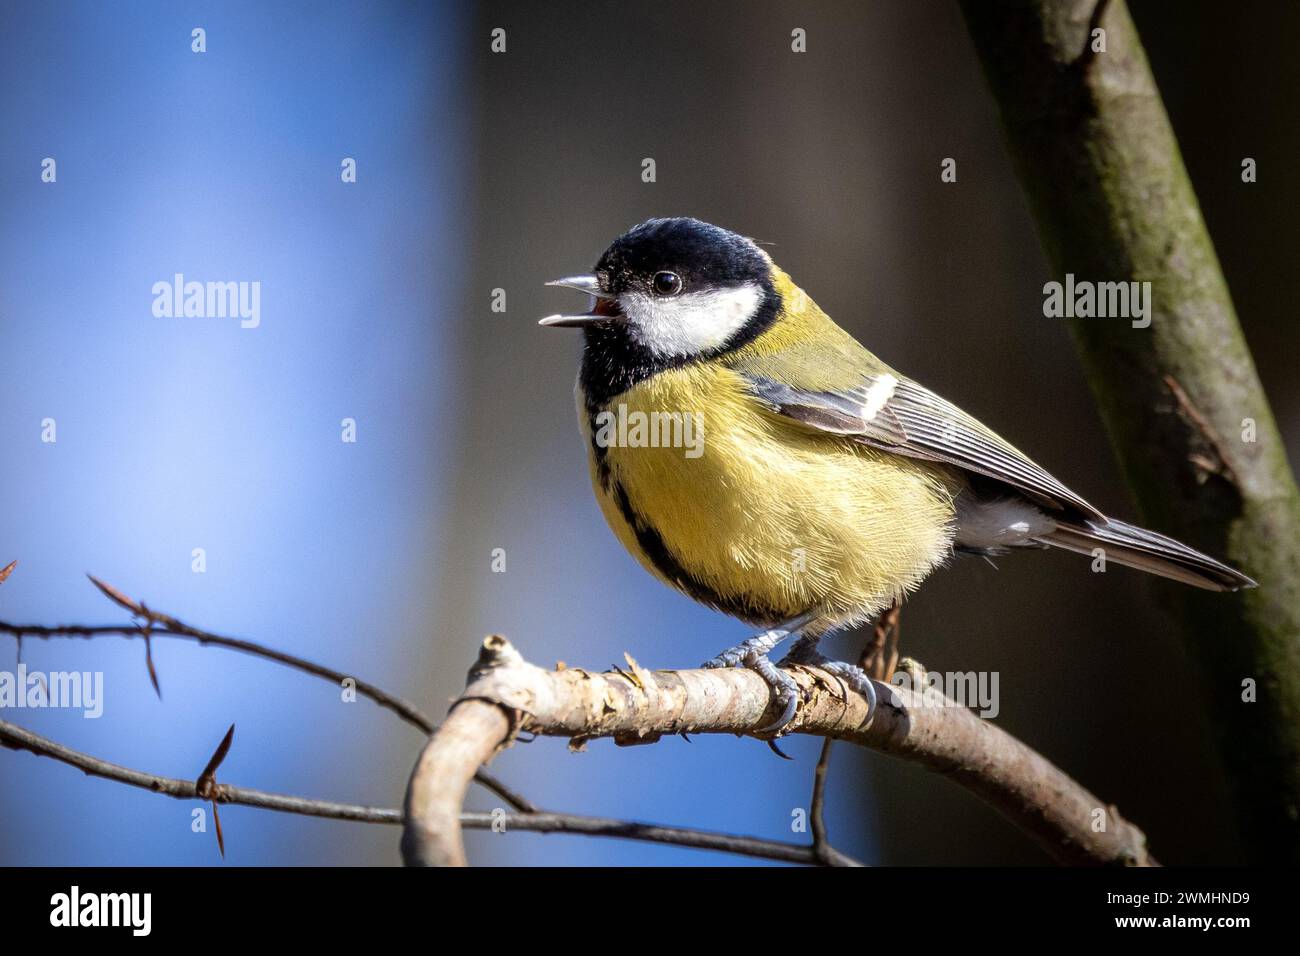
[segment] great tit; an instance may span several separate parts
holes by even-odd
[[[836,324],[752,240],[691,217],[647,220],[613,241],[590,273],[549,282],[593,296],[589,312],[542,318],[541,326],[582,328],[585,340],[575,397],[594,489],[605,518],[623,545],[655,576],[697,600],[766,630],[704,664],[715,667],[741,665],[759,672],[773,690],[778,717],[765,731],[779,733],[796,714],[798,685],[766,656],[784,638],[797,638],[783,663],[818,663],[875,703],[873,686],[861,668],[820,657],[816,642],[828,632],[872,620],[958,552],[993,556],[1011,549],[1053,546],[1110,560],[1202,588],[1226,592],[1255,585],[1246,575],[1168,537],[1108,517],[973,417],[885,364]],[[701,454],[652,439],[679,433],[687,420],[703,438]]]

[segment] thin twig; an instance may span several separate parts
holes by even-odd
[[[0,745],[10,749],[25,750],[40,756],[47,756],[81,770],[85,773],[182,800],[212,799],[219,803],[235,804],[297,814],[363,822],[398,823],[401,817],[398,812],[266,792],[224,784],[213,784],[206,793],[201,793],[198,781],[166,777],[132,769],[78,751],[6,721],[0,721]]]
[[[873,624],[871,636],[865,645],[859,659],[859,665],[869,676],[878,681],[887,682],[891,680],[899,658],[898,650],[901,628],[901,604],[897,602],[879,615]]]
[[[195,783],[196,794],[201,798],[210,799],[216,837],[220,854],[224,860],[225,854],[225,845],[216,796],[217,785],[215,773],[227,756],[232,744],[236,724],[232,723]]]
[[[824,819],[824,808],[830,756],[834,740],[828,736],[823,742],[819,759],[814,772],[814,784],[809,815],[813,841],[811,849],[817,861],[824,865],[831,866],[857,865],[831,845]]]
[[[206,632],[187,626],[154,625],[152,636],[172,637],[230,649],[279,663],[340,685],[345,680],[353,680],[358,693],[396,714],[406,722],[426,733],[432,732],[436,724],[413,705],[369,683],[299,657],[269,648],[255,642]],[[133,639],[142,637],[141,625],[62,625],[48,626],[0,621],[0,632],[23,638],[53,639],[64,638],[92,639],[105,636],[118,636]]]
[[[723,852],[741,856],[809,865],[860,866],[858,862],[837,852],[837,861],[829,862],[818,859],[811,846],[691,829],[609,819],[550,813],[493,815],[486,813],[461,813],[460,825],[469,829],[494,829],[494,822],[505,832],[512,830],[546,833],[578,834],[656,843]]]
[[[147,645],[154,636],[172,637],[225,648],[269,660],[340,685],[347,679],[360,695],[391,711],[426,734],[432,733],[436,726],[434,721],[409,702],[370,683],[300,657],[272,649],[253,641],[225,636],[191,626],[170,615],[155,610],[125,595],[113,586],[88,575],[92,583],[108,598],[142,620],[143,624],[119,625],[24,625],[0,621],[0,633],[12,634],[21,645],[23,638],[95,638],[103,636],[120,636],[132,639],[145,636]],[[518,811],[536,812],[538,807],[491,774],[482,771],[474,777],[475,781],[496,794]],[[157,678],[150,661],[151,678],[157,690]],[[15,562],[4,571],[12,571]]]
[[[268,792],[226,784],[209,783],[210,791],[203,786],[204,774],[195,782],[146,773],[114,764],[72,749],[19,726],[0,720],[0,746],[50,757],[93,775],[182,800],[212,799],[216,803],[231,804],[345,821],[400,825],[403,817],[399,809],[369,807]],[[724,852],[742,856],[812,865],[821,863],[809,846],[686,828],[558,813],[466,813],[461,814],[459,823],[463,828],[504,832],[562,833],[649,842]]]

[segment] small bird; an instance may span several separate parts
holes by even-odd
[[[976,419],[884,363],[841,328],[752,240],[695,218],[661,218],[641,223],[611,243],[591,273],[548,282],[594,296],[588,313],[544,317],[541,326],[582,328],[585,342],[575,396],[594,489],[605,518],[620,541],[652,574],[698,601],[764,630],[709,661],[704,667],[744,666],[758,672],[771,688],[779,716],[765,731],[778,735],[798,712],[798,685],[767,656],[782,640],[796,638],[783,663],[817,664],[862,694],[874,709],[875,691],[865,672],[851,664],[827,660],[816,651],[821,636],[874,619],[958,553],[992,556],[1016,548],[1056,547],[1093,555],[1209,590],[1228,591],[1255,586],[1251,578],[1175,540],[1108,517]],[[668,441],[689,420],[704,441],[695,454]]]

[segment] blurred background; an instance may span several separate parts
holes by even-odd
[[[658,3],[7,4],[0,8],[0,497],[0,563],[21,562],[0,593],[0,620],[29,623],[122,623],[126,617],[85,582],[85,571],[195,625],[264,642],[371,680],[441,716],[487,632],[506,633],[531,661],[607,668],[629,651],[645,667],[693,667],[749,631],[652,581],[606,529],[591,493],[571,399],[580,341],[534,323],[573,302],[543,281],[589,268],[612,238],[648,216],[693,215],[758,238],[820,305],[885,359],[996,427],[1082,494],[1119,517],[1135,517],[1062,323],[1042,317],[1042,285],[1050,276],[957,7],[950,2]],[[1237,862],[1242,854],[1182,646],[1136,571],[1091,575],[1087,560],[1049,553],[954,562],[906,604],[902,648],[933,670],[1000,672],[1000,722],[1142,827],[1164,863]],[[262,661],[170,640],[154,641],[163,697],[151,690],[140,641],[24,641],[29,669],[103,671],[105,714],[3,709],[1,717],[122,765],[194,778],[232,721],[237,735],[218,779],[248,787],[397,807],[421,736],[369,702],[345,703],[331,686]],[[1299,442],[1297,177],[1291,176],[1300,5],[1131,3],[1292,460]],[[574,755],[558,739],[515,745],[492,769],[545,808],[791,839],[792,811],[807,807],[817,741],[791,738],[783,762],[758,741],[699,736],[631,749],[598,740]],[[0,749],[0,864],[217,864],[213,833],[191,833],[191,805],[89,778],[53,761]],[[837,846],[871,863],[1042,864],[1047,858],[999,816],[944,779],[885,757],[836,748],[827,820]],[[397,830],[223,807],[228,863],[395,864]],[[702,864],[739,861],[698,851],[574,837],[470,834],[470,859],[491,864]],[[153,316],[153,283],[187,279],[261,282],[261,323]],[[14,639],[0,636],[0,669],[15,669]],[[1259,182],[1241,183],[1240,161],[1258,160]],[[957,158],[958,182],[939,181],[943,158]],[[831,650],[854,655],[862,636],[846,635]],[[791,52],[793,28],[807,30],[807,53]],[[43,158],[57,160],[57,183],[41,182]],[[206,30],[207,53],[191,52],[192,28]],[[357,442],[341,441],[342,419],[356,419]],[[641,181],[642,159],[655,159],[657,182]],[[57,421],[57,443],[41,441],[45,418]],[[490,52],[493,29],[505,30],[506,52]],[[340,180],[346,157],[356,159],[357,182]],[[206,550],[206,572],[192,571],[192,549]],[[500,803],[479,790],[471,809]]]

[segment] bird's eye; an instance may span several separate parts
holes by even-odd
[[[672,272],[666,271],[660,271],[653,276],[652,285],[655,293],[660,296],[672,296],[680,292],[683,284],[680,276]]]

